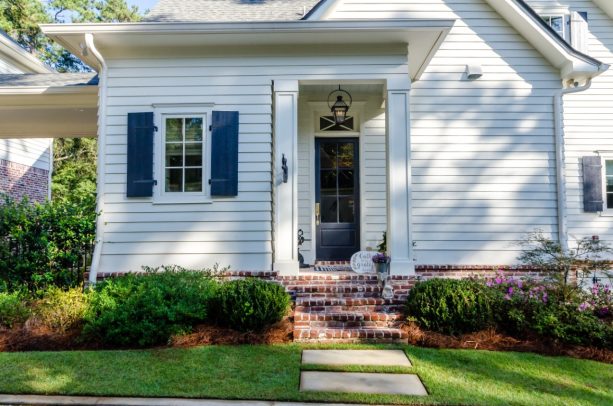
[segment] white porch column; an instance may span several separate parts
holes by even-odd
[[[298,181],[297,177],[298,163],[298,154],[297,150],[298,138],[298,95],[299,85],[297,80],[276,80],[274,84],[274,94],[273,177],[273,223],[273,250],[273,269],[283,275],[298,274],[299,270],[297,237],[298,231]],[[287,183],[283,183],[283,157],[287,158],[288,178]]]
[[[411,172],[411,150],[410,127],[410,81],[407,74],[407,79],[399,81],[388,81],[387,98],[386,104],[387,141],[388,191],[388,218],[387,241],[388,253],[391,257],[390,271],[392,275],[410,275],[416,273],[413,258],[411,208],[412,183]]]

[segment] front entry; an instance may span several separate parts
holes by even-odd
[[[359,163],[358,138],[316,138],[315,146],[316,150],[315,158],[316,198],[315,202],[316,226],[316,258],[320,261],[340,261],[349,260],[354,253],[360,250],[359,209]]]

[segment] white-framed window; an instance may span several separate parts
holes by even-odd
[[[607,210],[613,210],[613,157],[609,158],[603,158],[604,163],[603,168],[604,166],[604,200]]]
[[[174,203],[178,204],[191,203],[210,203],[210,186],[208,181],[210,177],[210,133],[209,129],[211,113],[208,109],[196,112],[182,112],[180,108],[159,109],[156,117],[159,130],[156,140],[156,148],[155,171],[158,182],[154,195],[154,203]]]
[[[554,15],[541,14],[541,18],[562,38],[568,42],[570,42],[570,16],[567,14],[552,14]]]

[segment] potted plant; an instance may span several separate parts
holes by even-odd
[[[377,278],[380,284],[384,284],[389,274],[389,265],[391,258],[383,252],[379,252],[372,257],[372,260],[374,264],[377,275]]]

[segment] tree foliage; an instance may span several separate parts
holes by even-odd
[[[59,200],[83,204],[89,207],[93,210],[95,206],[97,154],[97,140],[92,138],[71,138],[69,139],[58,139],[54,141],[54,171],[52,181],[52,199]]]
[[[79,59],[45,37],[38,24],[71,22],[80,23],[107,22],[129,22],[138,21],[141,17],[137,6],[128,6],[125,0],[52,0],[45,4],[38,0],[0,0],[0,27],[26,49],[47,64],[60,72],[78,72],[90,70]]]

